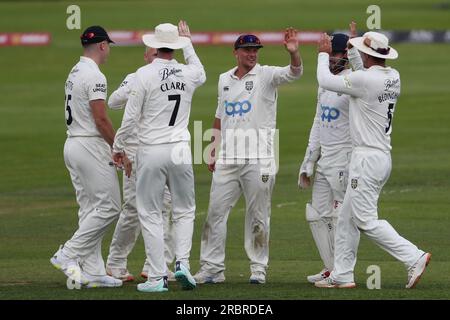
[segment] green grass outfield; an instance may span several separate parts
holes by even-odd
[[[442,44],[396,44],[401,58],[391,64],[401,72],[402,94],[396,109],[393,125],[393,171],[380,199],[380,218],[387,219],[401,234],[424,249],[433,253],[432,261],[416,290],[404,290],[407,275],[402,265],[362,236],[356,269],[357,290],[319,290],[307,283],[306,276],[322,267],[303,213],[311,191],[298,191],[296,183],[299,163],[302,158],[314,112],[317,84],[315,77],[316,61],[316,46],[301,46],[305,70],[303,79],[279,89],[278,127],[280,131],[280,168],[273,196],[270,264],[266,286],[248,285],[249,265],[243,246],[244,205],[241,200],[230,216],[227,255],[226,284],[204,285],[191,292],[184,292],[175,284],[167,294],[144,294],[136,292],[136,282],[117,289],[66,290],[64,275],[50,265],[49,258],[73,233],[77,226],[77,205],[74,192],[62,158],[65,130],[63,93],[66,76],[80,55],[79,38],[80,31],[70,31],[65,28],[67,2],[19,2],[0,2],[0,31],[50,31],[53,35],[53,43],[47,47],[0,47],[0,282],[0,299],[450,299],[450,113],[449,66],[450,46]],[[98,23],[109,29],[150,29],[158,23],[169,21],[176,23],[181,17],[189,22],[192,31],[228,30],[281,30],[289,25],[306,30],[328,30],[347,27],[349,21],[354,18],[361,28],[365,24],[368,1],[347,0],[334,2],[317,1],[194,1],[172,1],[118,2],[97,1],[80,2],[83,27]],[[450,29],[450,10],[434,8],[437,1],[381,1],[383,29]],[[218,75],[235,65],[230,46],[213,47],[199,46],[197,52],[205,66],[208,79],[205,85],[197,90],[193,102],[191,121],[202,120],[204,128],[210,127],[215,112]],[[124,76],[142,65],[143,48],[112,48],[108,63],[102,69],[108,80],[110,93],[118,86]],[[194,273],[198,268],[200,234],[207,210],[211,176],[204,165],[195,165],[197,210],[191,263]],[[260,62],[264,64],[285,65],[289,57],[282,46],[266,46],[260,53]],[[381,290],[366,289],[367,267],[374,264],[381,266]],[[141,269],[144,255],[143,243],[140,239],[129,259],[129,269],[137,275]],[[120,125],[122,112],[109,112],[116,128]],[[112,229],[105,238],[103,254],[106,258]]]

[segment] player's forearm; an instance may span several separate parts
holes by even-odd
[[[204,70],[204,68],[200,60],[197,55],[193,46],[191,42],[189,45],[184,48],[183,47],[183,52],[186,63],[191,66],[195,66],[200,72],[199,72],[197,81],[200,83],[204,83],[206,80],[206,74]]]
[[[123,109],[125,106],[128,100],[128,95],[120,94],[122,93],[118,92],[120,90],[116,90],[116,91],[112,93],[108,100],[108,107],[111,109],[116,110]]]
[[[115,135],[115,131],[112,124],[111,120],[107,117],[103,117],[101,118],[95,119],[95,123],[97,127],[98,130],[102,136],[105,141],[112,147],[113,145]]]
[[[312,150],[314,150],[320,148],[320,124],[317,113],[316,113],[310,133],[309,139],[308,142],[308,147]]]
[[[211,150],[210,155],[211,157],[215,157],[216,151],[217,148],[220,143],[221,135],[221,119],[217,118],[215,118],[213,124],[213,133],[211,137]]]
[[[290,65],[291,71],[294,75],[299,76],[302,74],[303,70],[301,57],[299,51],[294,51],[296,52],[290,52]]]
[[[183,53],[185,60],[187,64],[193,64],[202,66],[202,65],[199,58],[198,57],[192,44],[191,42],[190,44],[183,48]]]
[[[352,48],[348,50],[348,57],[351,67],[352,65],[353,70],[363,70],[364,68],[362,60],[358,50],[354,47],[352,47]]]
[[[341,76],[337,76],[332,74],[329,69],[329,54],[324,52],[320,52],[318,56],[317,77],[318,83],[321,88],[335,92],[338,92],[350,94],[350,88],[346,88],[344,78]]]
[[[127,143],[129,139],[133,134],[134,129],[137,125],[141,110],[142,104],[141,96],[142,92],[139,94],[132,95],[126,106],[125,111],[120,128],[118,130],[114,140],[113,149],[114,152],[123,152]]]

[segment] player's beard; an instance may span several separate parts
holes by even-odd
[[[335,75],[340,73],[340,72],[346,68],[348,61],[348,59],[346,58],[331,58],[330,61],[329,68],[331,73],[335,74]],[[333,60],[333,64],[332,62]]]

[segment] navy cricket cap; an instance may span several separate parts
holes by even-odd
[[[105,29],[100,26],[92,26],[90,27],[89,27],[84,31],[80,37],[82,45],[87,44],[98,43],[106,40],[109,43],[114,43],[109,37],[109,36],[105,30]]]
[[[349,39],[349,37],[345,34],[340,33],[336,33],[332,35],[332,41],[331,39],[332,45],[332,52],[341,52],[345,53],[347,50],[347,43]]]
[[[263,46],[257,36],[249,34],[245,34],[247,35],[242,35],[238,37],[234,44],[234,49],[251,47],[258,48],[262,48]]]

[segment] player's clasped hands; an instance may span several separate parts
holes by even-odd
[[[116,153],[113,153],[113,165],[120,169],[124,170],[125,173],[128,178],[132,177],[131,176],[132,168],[132,163],[128,158],[124,152],[120,152]]]

